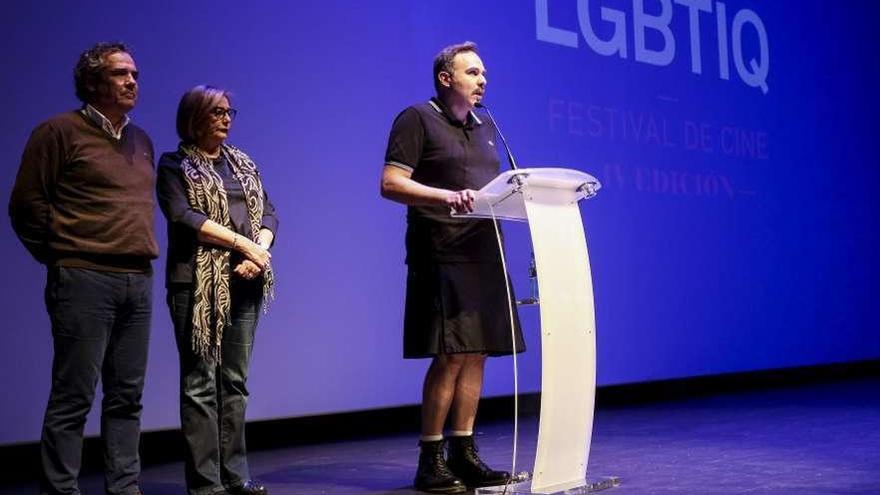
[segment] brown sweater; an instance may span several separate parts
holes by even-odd
[[[158,256],[158,248],[154,232],[154,198],[155,174],[152,142],[143,130],[131,124],[125,126],[120,141],[112,138],[79,111],[73,111],[55,116],[37,127],[33,132],[25,148],[11,198],[9,208],[13,228],[24,245],[39,262],[49,265],[73,266],[110,271],[150,271],[150,260]]]

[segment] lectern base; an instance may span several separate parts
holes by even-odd
[[[531,482],[527,480],[516,483],[512,483],[506,486],[497,486],[478,488],[474,489],[474,495],[575,495],[579,495],[596,492],[619,486],[620,484],[620,478],[612,476],[608,477],[584,480],[581,485],[562,487],[557,488],[551,487],[538,492],[531,489]]]

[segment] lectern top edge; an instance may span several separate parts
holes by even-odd
[[[556,189],[571,190],[573,191],[585,186],[591,190],[591,197],[602,186],[594,176],[577,170],[551,167],[536,167],[530,168],[506,171],[500,174],[479,191],[485,195],[496,195],[503,194],[510,189],[526,185]]]
[[[535,200],[556,203],[573,203],[595,196],[601,185],[597,179],[591,175],[577,170],[551,167],[537,167],[504,171],[477,192],[474,211],[466,214],[451,213],[454,217],[477,218],[492,218],[516,221],[529,221],[524,207],[522,193],[528,190],[528,195]],[[541,200],[535,197],[540,192]]]

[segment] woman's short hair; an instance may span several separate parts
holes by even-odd
[[[184,143],[195,143],[198,139],[198,134],[203,127],[205,122],[211,118],[211,111],[220,104],[225,97],[231,104],[231,94],[226,90],[206,85],[198,85],[189,90],[182,96],[178,106],[176,122],[177,135]]]

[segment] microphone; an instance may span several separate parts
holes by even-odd
[[[518,168],[506,140],[497,124],[488,107],[480,102],[475,103],[475,107],[484,109],[489,118],[495,127],[502,142],[505,148],[506,154],[510,165],[513,170],[517,170]]]

